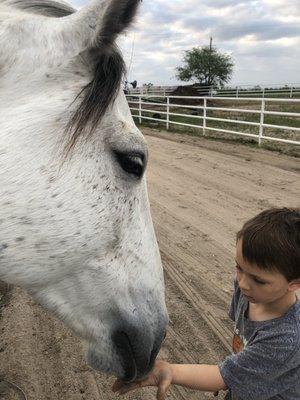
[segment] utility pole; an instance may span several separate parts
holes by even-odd
[[[211,73],[211,61],[212,49],[213,51],[212,47],[213,39],[214,38],[210,37],[210,47],[209,62],[209,75],[208,79],[209,79],[208,85],[210,85]],[[211,89],[212,88],[209,88],[209,93]]]

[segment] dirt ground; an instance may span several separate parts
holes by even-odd
[[[261,210],[273,206],[298,206],[300,197],[299,182],[300,163],[298,159],[263,150],[254,149],[243,145],[212,141],[170,133],[154,131],[147,128],[144,132],[149,145],[150,155],[148,174],[148,184],[153,218],[165,270],[167,301],[171,324],[160,356],[176,362],[201,363],[217,363],[229,354],[232,327],[227,315],[233,276],[235,234],[245,220]],[[30,400],[87,400],[116,399],[110,389],[113,379],[93,371],[85,365],[82,344],[59,321],[43,310],[19,288],[11,288],[1,285],[0,293],[9,292],[2,299],[5,303],[0,321],[0,399],[11,400],[25,399]],[[173,386],[167,398],[176,400],[187,399],[192,400],[213,399],[213,394],[196,392]],[[144,390],[126,397],[132,399],[154,400],[155,389]]]

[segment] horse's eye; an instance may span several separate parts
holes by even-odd
[[[115,154],[117,158],[118,162],[124,171],[136,177],[137,178],[141,178],[144,172],[146,165],[146,159],[145,154],[141,153],[134,152],[130,152],[122,153],[124,152],[115,151]]]

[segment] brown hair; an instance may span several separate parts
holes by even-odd
[[[286,277],[289,282],[300,278],[300,209],[284,208],[273,208],[264,211],[259,214],[245,223],[243,227],[237,234],[237,240],[242,239],[242,249],[243,257],[250,263],[256,264],[259,267],[266,270],[276,270]]]

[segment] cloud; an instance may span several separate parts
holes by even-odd
[[[251,35],[258,41],[262,41],[278,39],[282,38],[295,37],[300,37],[300,25],[295,23],[291,23],[283,22],[279,20],[267,18],[263,18],[258,20],[236,22],[234,21],[226,22],[222,24],[218,24],[217,27],[213,28],[212,31],[218,39],[230,40],[231,39],[240,38]]]
[[[283,16],[298,16],[299,18],[300,12],[300,4],[299,0],[262,0],[262,2],[266,8],[275,12]]]
[[[214,44],[220,51],[231,54],[235,62],[235,68],[232,83],[253,84],[295,82],[299,81],[300,61],[300,0],[184,0],[143,0],[134,26],[124,35],[119,38],[118,42],[122,50],[129,69],[129,80],[137,79],[139,84],[146,82],[170,85],[176,84],[175,68],[182,63],[184,51],[196,46],[208,45],[211,36]],[[75,0],[71,3],[80,7],[88,2],[81,0]]]

